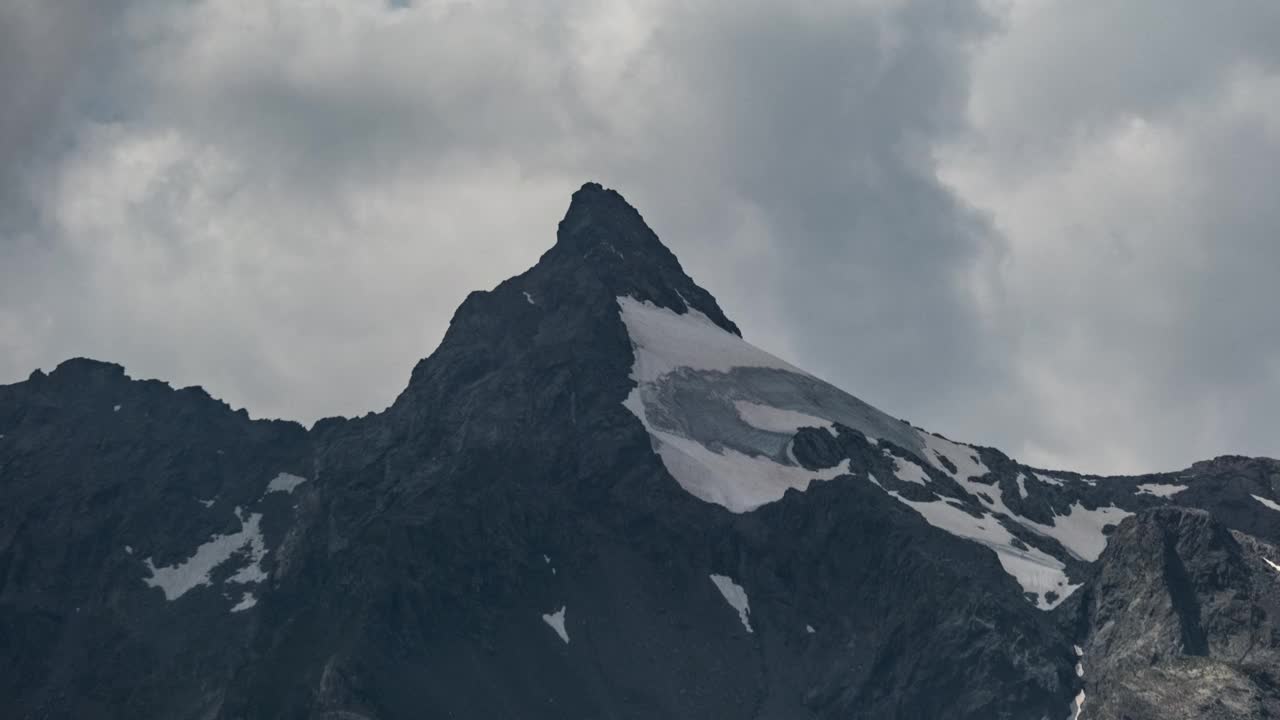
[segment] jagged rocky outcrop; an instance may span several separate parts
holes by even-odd
[[[1280,714],[1280,646],[1280,553],[1275,546],[1226,527],[1205,510],[1171,507],[1149,510],[1121,524],[1098,563],[1094,576],[1079,596],[1078,622],[1084,636],[1081,642],[1086,694],[1085,717],[1107,720],[1129,718],[1210,719],[1275,717]]]
[[[1194,707],[1217,688],[1236,688],[1221,717],[1265,717],[1275,706],[1270,564],[1280,529],[1280,464],[1266,459],[1222,458],[1173,474],[1105,479],[1029,468],[993,449],[959,444],[913,427],[746,343],[733,322],[617,193],[589,183],[576,193],[553,245],[534,268],[462,303],[440,347],[414,369],[405,391],[386,411],[314,425],[255,421],[196,390],[131,379],[116,365],[78,359],[0,390],[0,705],[6,717],[321,718],[332,720],[412,718],[1067,718],[1080,691],[1087,697],[1080,717],[1155,718],[1162,697]]]
[[[265,491],[278,474],[310,472],[310,436],[295,423],[253,421],[194,387],[175,391],[159,381],[131,381],[119,365],[71,359],[47,375],[37,371],[25,382],[0,388],[0,708],[4,717],[192,717],[230,681],[253,636],[254,628],[238,605],[256,600],[267,587],[253,571],[254,538],[274,550],[265,559],[269,567],[286,568],[292,511],[286,493]],[[208,585],[191,585],[203,575],[173,573],[205,543],[219,536],[239,538],[237,560],[212,569]]]

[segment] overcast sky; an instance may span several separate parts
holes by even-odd
[[[621,190],[751,339],[895,415],[962,440],[994,445],[1031,464],[1112,473],[1175,469],[1220,453],[1280,454],[1280,2],[1179,0],[864,0],[784,2],[386,2],[382,0],[4,0],[0,19],[0,383],[79,354],[121,362],[132,375],[198,385],[257,416],[310,420],[384,408],[402,388],[415,361],[433,350],[460,299],[527,268],[551,243],[571,192],[588,179]]]

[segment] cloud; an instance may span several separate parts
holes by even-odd
[[[1010,395],[1020,403],[1002,434],[1021,443],[1020,453],[1051,464],[1133,471],[1180,466],[1224,451],[1276,455],[1269,409],[1280,393],[1280,323],[1270,309],[1278,294],[1267,277],[1280,260],[1280,214],[1267,195],[1280,179],[1278,50],[1264,39],[1280,28],[1280,11],[1246,2],[1229,11],[1193,3],[1076,4],[1023,1],[1014,5],[1006,32],[993,40],[975,65],[969,137],[945,150],[942,174],[964,198],[987,210],[1010,246],[994,283],[1003,300],[989,312],[1012,337]]]
[[[1276,213],[1264,193],[1273,186],[1278,114],[1273,11],[1249,3],[1222,14],[1192,3],[932,2],[921,0],[779,3],[477,2],[388,3],[372,0],[162,3],[145,0],[50,5],[23,0],[0,11],[0,90],[18,108],[0,121],[0,278],[0,377],[8,381],[77,353],[121,361],[135,374],[200,385],[257,415],[305,419],[382,408],[402,387],[414,362],[433,348],[461,297],[527,268],[549,244],[570,192],[589,178],[621,189],[751,338],[897,415],[961,438],[997,445],[1034,461],[1099,470],[1170,467],[1230,449],[1266,454],[1278,373],[1267,268],[1277,266]]]

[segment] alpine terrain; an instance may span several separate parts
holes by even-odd
[[[0,717],[92,718],[388,720],[418,718],[790,720],[820,719],[1129,720],[1280,718],[1280,461],[1222,456],[1179,472],[1135,477],[1099,477],[1028,467],[994,449],[947,439],[894,417],[744,341],[734,323],[617,192],[589,183],[575,193],[552,246],[530,270],[463,301],[438,349],[415,367],[403,392],[386,411],[314,424],[254,420],[200,390],[131,379],[119,365],[77,358],[0,390]]]

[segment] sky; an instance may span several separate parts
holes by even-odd
[[[122,363],[132,376],[200,386],[255,416],[302,420],[383,409],[402,389],[414,363],[434,349],[461,298],[527,269],[550,246],[571,192],[589,179],[620,190],[751,340],[893,414],[956,439],[994,446],[1030,464],[1102,474],[1172,470],[1224,453],[1280,456],[1280,202],[1280,4],[1263,0],[864,0],[779,2],[354,0],[8,0],[0,5],[0,384],[79,355]]]

